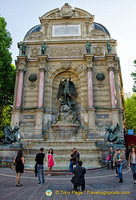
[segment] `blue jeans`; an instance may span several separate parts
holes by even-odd
[[[42,165],[37,164],[37,168],[38,174],[39,184],[41,184],[41,175],[42,177],[42,183],[45,183],[45,177],[44,170],[44,166]]]
[[[119,179],[122,179],[123,178],[122,174],[122,170],[123,164],[122,164],[118,167],[117,167]]]
[[[70,160],[69,169],[70,169],[70,173],[73,173],[73,162],[74,161]]]
[[[131,168],[133,176],[133,179],[136,180],[136,164],[131,163]]]

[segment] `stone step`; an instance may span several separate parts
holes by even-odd
[[[94,156],[92,155],[99,156],[100,154],[100,150],[86,149],[79,149],[79,151],[80,155],[91,156],[89,155]],[[70,149],[69,151],[66,149],[63,150],[54,148],[54,152],[55,156],[60,156],[64,155],[69,157],[69,156],[71,153]],[[30,156],[34,157],[39,151],[39,149],[35,149],[36,148],[32,149],[24,149],[24,156],[28,156],[32,157]],[[45,153],[47,156],[48,150],[48,149],[45,149]]]
[[[100,167],[101,165],[98,160],[98,158],[90,158],[88,161],[88,158],[82,158],[83,164],[84,167],[89,168]],[[69,160],[65,160],[59,159],[61,160],[55,160],[54,164],[53,169],[69,169]],[[27,160],[25,163],[25,168],[34,168],[35,164],[35,160]],[[48,164],[47,166],[46,162],[44,162],[45,168],[48,168]]]
[[[72,148],[76,147],[78,149],[80,147],[84,147],[88,148],[86,147],[92,148],[96,147],[95,138],[94,141],[84,141],[86,142],[80,141],[82,142],[78,141],[60,141],[62,142],[58,141],[52,141],[36,140],[38,141],[34,140],[29,140],[29,139],[27,140],[22,140],[22,144],[23,143],[25,147],[26,144],[29,148],[30,145],[31,147],[34,146],[38,146],[40,148],[41,146],[45,146],[47,149],[47,147],[51,148],[56,147],[67,147],[71,148],[72,151]]]

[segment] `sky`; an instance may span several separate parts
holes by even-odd
[[[23,41],[23,39],[28,30],[29,30],[34,26],[40,23],[39,19],[42,15],[51,10],[57,8],[61,8],[65,3],[69,3],[73,8],[75,7],[80,8],[87,11],[93,15],[95,15],[95,19],[94,21],[103,25],[107,28],[110,33],[111,37],[117,41],[117,53],[120,60],[122,76],[124,88],[125,93],[132,92],[133,80],[130,74],[135,70],[133,62],[136,58],[136,0],[64,0],[22,0],[0,0],[0,16],[5,18],[7,25],[7,30],[11,33],[12,41],[12,45],[10,50],[12,54],[12,59],[13,57],[12,63],[15,64],[16,56],[18,56],[19,52],[17,45],[18,42]]]

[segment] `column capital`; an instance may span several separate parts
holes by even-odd
[[[114,73],[114,67],[113,66],[109,66],[108,70],[110,71],[108,72],[113,71]]]
[[[40,63],[39,70],[41,71],[45,71],[46,64],[48,60],[48,55],[41,55],[37,57],[39,58],[38,59]]]
[[[16,69],[19,70],[23,69],[24,70],[25,70],[27,62],[28,62],[28,60],[27,56],[18,56],[16,62],[15,60],[16,65]]]
[[[84,54],[84,57],[87,63],[88,63],[92,62],[94,55],[92,54]]]
[[[39,71],[41,72],[45,72],[46,71],[44,67],[39,67]]]
[[[88,72],[91,71],[92,71],[93,67],[91,66],[92,67],[89,66],[86,68]]]
[[[48,55],[40,55],[39,54],[38,59],[40,62],[41,63],[43,63],[44,61],[45,65],[48,60]]]

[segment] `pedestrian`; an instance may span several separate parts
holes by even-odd
[[[85,180],[84,176],[86,172],[86,170],[83,166],[82,168],[82,161],[78,161],[77,165],[78,166],[74,168],[74,175],[71,180],[71,182],[72,182],[74,186],[73,190],[77,190],[76,191],[78,190],[77,187],[81,186],[81,188],[82,192],[85,188]]]
[[[117,152],[117,150],[115,150],[115,153],[113,159],[113,163],[115,159],[115,167],[116,173],[116,177],[118,177],[118,172],[116,160]]]
[[[19,150],[16,157],[14,159],[13,163],[14,163],[17,175],[16,180],[16,186],[19,187],[24,186],[20,183],[20,179],[21,175],[24,171],[24,158],[21,150]]]
[[[76,166],[77,166],[77,162],[80,161],[80,155],[78,151],[77,152],[77,148],[75,148],[73,149],[74,153],[74,156],[72,157],[70,157],[70,159],[75,161]]]
[[[112,145],[109,150],[109,155],[108,153],[111,166],[111,169],[114,169],[113,165],[113,161],[114,153],[115,153],[112,147]]]
[[[134,147],[132,147],[131,152],[129,154],[129,167],[131,167],[132,172],[133,176],[134,184],[136,184],[136,151]]]
[[[121,149],[118,149],[117,152],[116,156],[114,160],[114,167],[116,162],[116,164],[118,172],[119,182],[122,183],[123,181],[122,169],[123,165],[123,158],[121,153]]]
[[[75,158],[74,160],[72,159],[75,153],[74,148],[73,148],[71,153],[70,156],[70,164],[69,165],[70,175],[74,174],[73,173],[73,164],[74,166],[76,162]]]
[[[54,166],[53,154],[53,150],[51,147],[48,152],[48,176],[51,176],[52,170],[53,165]]]
[[[40,148],[40,153],[37,153],[35,160],[37,164],[38,179],[39,179],[38,185],[41,185],[42,182],[44,185],[45,181],[44,166],[44,159],[45,155],[44,152],[44,148]]]

